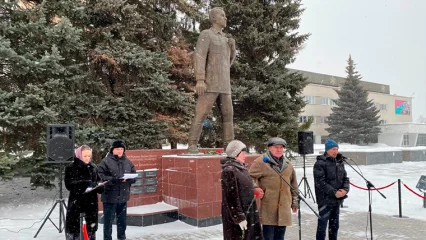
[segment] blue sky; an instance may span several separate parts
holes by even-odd
[[[390,85],[390,93],[408,97],[413,96],[413,122],[421,115],[426,117],[426,0],[306,0],[301,1],[306,9],[302,17],[299,29],[301,33],[311,33],[310,37],[294,63],[288,67],[292,68],[344,77],[349,53],[357,65],[356,68],[366,81]]]

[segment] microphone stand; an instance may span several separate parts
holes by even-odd
[[[350,164],[345,160],[350,158],[342,158],[343,161],[348,165],[360,176],[361,176],[366,183],[368,189],[369,201],[369,214],[370,226],[370,230],[371,240],[373,240],[373,235],[372,216],[372,209],[371,204],[372,206],[371,190],[373,189],[377,191],[382,197],[386,199],[386,196],[383,194],[369,181],[359,172]],[[353,161],[352,158],[351,160]]]
[[[297,194],[298,196],[298,205],[299,203],[298,216],[299,234],[299,239],[301,239],[301,213],[300,208],[301,208],[300,204],[300,200],[302,200],[311,210],[317,217],[318,218],[320,218],[319,214],[309,205],[301,195],[301,194],[300,190],[296,191],[291,184],[286,181],[281,174],[279,170],[273,163],[269,162],[272,168],[285,183],[290,187],[291,191]]]

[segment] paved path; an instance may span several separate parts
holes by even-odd
[[[421,240],[426,239],[426,221],[408,218],[401,219],[388,216],[373,214],[373,239],[382,240]],[[368,217],[368,213],[353,213],[342,210],[341,215],[341,224],[339,232],[339,239],[348,240],[370,239],[370,230],[366,229]],[[186,240],[209,239],[219,240],[223,238],[222,233],[222,225],[219,225],[210,227],[194,229],[184,233],[176,233],[164,234],[158,233],[145,235],[145,236],[129,238],[129,240]],[[310,240],[315,239],[316,223],[316,218],[311,214],[302,214],[302,239]],[[299,239],[299,231],[296,220],[293,219],[294,225],[287,229],[285,240]]]

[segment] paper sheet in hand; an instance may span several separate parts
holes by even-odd
[[[137,173],[132,174],[134,173],[125,173],[123,177],[120,179],[133,179],[139,176],[138,175]]]
[[[89,187],[85,190],[85,194],[86,193],[90,192],[99,187],[104,185],[109,181],[105,181],[101,183],[97,183],[99,184],[95,187]]]

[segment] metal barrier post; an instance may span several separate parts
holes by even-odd
[[[398,179],[398,195],[399,211],[399,215],[395,215],[392,217],[404,218],[408,218],[407,216],[403,216],[402,213],[402,202],[401,185],[401,179]]]
[[[399,208],[399,218],[402,218],[402,204],[401,189],[401,181],[402,180],[398,179],[398,192]]]
[[[426,192],[424,192],[423,206],[425,209],[426,207]]]

